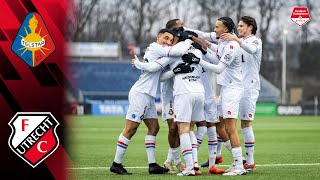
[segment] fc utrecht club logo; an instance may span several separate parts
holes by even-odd
[[[59,123],[50,112],[18,112],[11,120],[8,124],[11,127],[12,131],[8,142],[9,146],[13,151],[15,153],[30,165],[34,168],[35,167],[54,152],[57,148],[59,144],[59,140],[56,133],[56,129]]]
[[[46,27],[44,22],[40,15],[36,13],[29,13],[25,18],[16,36],[11,48],[13,52],[21,58],[25,62],[31,67],[34,67],[38,65],[55,50],[55,46],[47,28]]]
[[[300,26],[302,26],[306,24],[306,23],[310,21],[311,17],[310,15],[307,7],[294,7],[291,15],[291,20],[296,24]]]

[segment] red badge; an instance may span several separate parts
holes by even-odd
[[[234,46],[230,45],[230,49],[233,49],[233,47]]]
[[[11,120],[8,124],[12,128],[12,132],[9,138],[9,147],[21,158],[34,168],[54,152],[57,148],[59,144],[59,140],[56,131],[57,127],[59,123],[50,112],[18,112]]]
[[[291,20],[296,24],[300,26],[302,26],[311,20],[311,16],[310,15],[307,7],[294,7],[291,15]]]

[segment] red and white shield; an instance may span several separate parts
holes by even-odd
[[[294,7],[292,11],[291,18],[292,21],[296,24],[300,26],[304,26],[303,25],[310,21],[311,17],[310,15],[307,7]]]
[[[8,124],[11,127],[12,131],[8,142],[9,146],[13,151],[15,153],[30,165],[34,168],[35,167],[54,152],[57,148],[59,144],[59,140],[56,133],[56,129],[59,123],[50,112],[17,112]]]

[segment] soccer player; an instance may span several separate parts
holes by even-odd
[[[199,150],[202,141],[204,136],[207,132],[208,128],[208,152],[210,164],[208,173],[213,174],[221,174],[225,171],[215,167],[216,156],[217,142],[216,130],[215,123],[219,122],[217,115],[217,110],[215,96],[211,79],[210,74],[206,71],[202,69],[201,80],[203,84],[205,92],[204,113],[205,120],[200,122],[196,122],[197,128],[197,132],[195,135],[197,140],[197,144],[192,144],[193,148],[197,145]],[[218,63],[219,60],[211,54],[206,52],[198,43],[193,46],[202,51],[204,59],[209,61],[213,63]],[[189,30],[183,27],[183,23],[179,19],[175,19],[168,22],[167,24],[171,25],[174,29],[182,28]],[[197,175],[201,174],[200,170],[195,172]],[[216,37],[214,32],[214,36],[210,36],[210,32],[208,37]],[[196,31],[202,34],[206,34],[199,31]],[[205,38],[207,36],[201,36]],[[183,31],[183,29],[180,30]]]
[[[153,72],[142,71],[138,81],[131,87],[129,94],[129,106],[126,117],[126,122],[125,127],[119,137],[117,143],[117,149],[113,164],[110,168],[110,171],[119,174],[125,174],[123,175],[131,174],[126,171],[122,164],[122,160],[131,139],[142,121],[143,121],[149,129],[145,138],[145,143],[147,152],[149,167],[149,174],[162,174],[168,172],[169,170],[158,165],[155,159],[156,136],[160,128],[158,122],[156,109],[154,100],[158,87],[161,71],[154,69],[164,67],[171,61],[162,61],[158,59],[159,57],[176,56],[178,57],[184,54],[188,50],[191,45],[192,41],[186,41],[179,43],[174,46],[171,46],[173,41],[173,32],[167,29],[161,29],[158,34],[156,42],[150,44],[144,56],[144,62],[156,62],[157,67],[148,67],[147,69]],[[150,63],[141,63],[147,65]],[[139,62],[134,65],[138,66]]]
[[[231,144],[224,127],[223,121],[221,121],[217,126],[219,132],[217,137],[218,141],[217,145],[216,156],[215,164],[219,164],[223,162],[223,158],[221,154],[222,147],[223,145],[231,152],[232,146],[231,148]],[[214,32],[203,32],[201,31],[188,28],[185,27],[185,30],[191,31],[197,33],[199,38],[204,39],[202,40],[208,41],[207,46],[207,50],[209,53],[214,52],[216,52],[217,48],[217,45],[213,43],[218,43],[218,39],[216,37],[216,33]],[[207,133],[206,123],[201,123],[201,122],[196,124],[198,128],[196,135],[198,142],[198,146],[200,146],[204,137],[205,133]],[[209,158],[208,161],[202,164],[201,167],[209,167]],[[224,118],[220,117],[219,116],[219,121]],[[220,110],[220,105],[217,105],[219,108]],[[218,115],[221,116],[221,114]],[[219,134],[220,132],[221,136]],[[211,51],[208,50],[210,49]],[[210,123],[209,126],[210,128]]]
[[[204,89],[200,77],[202,72],[202,68],[196,64],[192,64],[191,67],[190,73],[180,74],[173,75],[175,70],[166,72],[161,75],[161,79],[164,80],[170,78],[174,75],[174,84],[173,88],[174,102],[174,121],[177,122],[180,138],[180,145],[182,153],[186,163],[186,169],[176,175],[181,176],[194,176],[197,165],[197,141],[194,133],[192,129],[194,122],[202,121],[204,118],[204,112],[203,108],[204,104]],[[190,48],[188,52],[192,52],[198,56],[202,57],[201,51],[194,48]],[[176,61],[170,65],[170,69],[173,69],[178,63],[182,63],[182,59],[180,62]]]
[[[215,166],[216,162],[216,155],[218,142],[217,141],[217,137],[216,128],[215,124],[220,122],[218,117],[217,110],[217,104],[216,102],[214,88],[212,82],[210,73],[204,69],[203,68],[201,79],[203,83],[205,91],[204,113],[206,122],[205,125],[207,129],[208,139],[208,164],[209,169],[208,172],[210,174],[220,174],[224,173],[224,170],[216,168]],[[213,64],[218,64],[219,62],[218,58],[210,53],[205,53],[204,57],[204,61],[205,60]],[[200,145],[199,141],[203,141],[203,136],[199,132],[200,128],[202,128],[202,126],[198,126],[197,134],[198,146],[200,146]]]
[[[240,108],[241,126],[244,137],[246,154],[246,164],[244,164],[244,168],[249,171],[255,170],[256,166],[254,160],[254,144],[255,140],[252,126],[252,122],[254,119],[254,115],[256,107],[256,102],[259,96],[260,84],[259,72],[260,68],[262,51],[262,43],[261,39],[255,36],[257,30],[257,26],[256,22],[254,18],[249,16],[244,16],[239,20],[237,31],[238,29],[239,35],[238,33],[239,38],[236,36],[228,33],[222,34],[220,38],[226,40],[233,40],[239,43],[239,44],[242,49],[243,56],[242,57],[242,67],[244,87],[244,94],[241,99],[240,104]]]
[[[161,82],[161,91],[162,113],[162,120],[167,122],[169,131],[168,132],[168,140],[170,148],[169,147],[167,158],[164,163],[164,167],[168,169],[170,174],[176,174],[175,167],[174,169],[173,163],[175,164],[178,170],[178,171],[182,172],[185,167],[185,165],[181,160],[179,150],[180,142],[177,123],[174,122],[174,112],[173,107],[174,103],[173,90],[173,78],[168,79],[168,80]],[[183,26],[183,22],[181,20],[177,19],[172,19],[174,20],[169,20],[166,24],[166,28],[171,30],[175,28],[178,28]],[[178,38],[175,38],[173,44],[177,43]],[[167,68],[171,68],[168,65]]]
[[[243,166],[242,161],[242,151],[239,136],[237,132],[237,128],[236,123],[239,111],[240,100],[242,96],[243,92],[243,81],[241,69],[241,52],[240,45],[235,41],[225,41],[219,40],[218,44],[217,55],[220,60],[217,65],[209,63],[198,58],[194,55],[190,54],[187,56],[183,55],[183,60],[188,63],[197,63],[201,65],[205,70],[210,70],[218,74],[217,79],[217,83],[221,85],[220,100],[223,119],[222,120],[225,124],[225,128],[228,136],[229,136],[232,148],[232,154],[234,159],[234,163],[232,165],[223,175],[245,175],[246,171]],[[222,33],[233,33],[236,29],[236,28],[231,18],[227,17],[220,17],[216,22],[214,32],[216,33],[216,37],[219,38]],[[218,134],[221,135],[218,130]]]

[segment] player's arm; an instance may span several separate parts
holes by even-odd
[[[216,36],[215,32],[204,32],[197,30],[186,28],[183,29],[197,33],[199,38],[212,42],[217,42]]]
[[[155,72],[161,69],[165,69],[163,68],[168,64],[172,62],[171,58],[165,57],[159,59],[150,63],[145,63],[140,61],[138,57],[135,54],[134,58],[131,63],[133,65],[138,69],[143,70],[149,72]]]
[[[160,76],[160,81],[163,82],[173,77],[174,76],[174,72],[171,70],[170,70],[163,72]]]
[[[191,67],[190,64],[182,63],[179,64],[174,68],[171,70],[167,70],[169,71],[163,72],[160,76],[160,81],[165,81],[169,79],[175,75],[175,74],[184,73],[189,73],[194,71],[194,67]]]
[[[239,43],[240,47],[247,52],[251,54],[252,54],[256,53],[259,49],[259,44],[258,40],[256,40],[252,42],[246,42],[239,38],[234,34],[227,33],[223,33],[220,38],[224,40],[233,40]]]
[[[218,48],[218,45],[207,41],[208,45],[208,47],[207,51],[212,50],[210,51],[216,52]]]
[[[179,57],[186,53],[190,47],[192,43],[193,42],[189,39],[182,41],[173,46],[167,46],[163,47],[160,45],[162,47],[157,50],[157,51],[161,57]]]
[[[199,65],[203,67],[206,70],[212,71],[217,74],[219,74],[223,72],[226,68],[227,67],[223,62],[219,62],[219,63],[215,65],[216,64],[212,64],[208,62],[201,60],[199,63]]]
[[[217,56],[215,55],[217,54],[211,51],[207,51],[209,52],[204,55],[203,54],[203,58],[204,60],[214,64],[218,64],[219,62],[219,60]]]
[[[252,54],[256,53],[259,49],[259,42],[257,40],[253,41],[252,43],[250,43],[243,41],[240,43],[240,47],[247,52],[251,54]]]
[[[221,62],[220,61],[217,65],[213,64],[210,63],[200,59],[200,58],[196,56],[192,53],[189,53],[182,56],[182,60],[186,63],[191,64],[193,63],[198,64],[204,68],[206,70],[212,71],[218,74],[220,74],[225,69],[227,65],[225,63]]]

